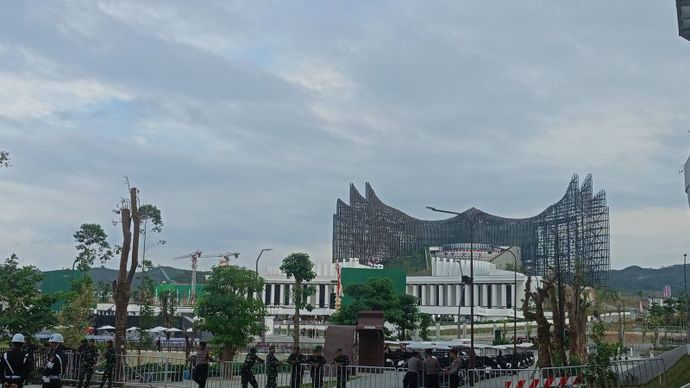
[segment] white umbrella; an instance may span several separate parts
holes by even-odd
[[[174,328],[169,328],[164,331],[171,332],[182,332],[182,330],[180,329],[175,328],[173,327]]]
[[[189,328],[185,330],[187,331],[185,332],[193,332],[193,328]]]
[[[105,326],[102,326],[96,329],[97,330],[115,330],[116,328],[112,326],[107,325],[103,325]]]
[[[134,326],[132,327],[131,327],[125,330],[128,331],[138,331],[141,329],[135,326]]]
[[[167,330],[166,328],[161,326],[158,326],[151,329],[145,330],[148,332],[156,333],[157,332],[162,332]]]

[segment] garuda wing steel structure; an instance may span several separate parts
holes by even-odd
[[[521,247],[522,262],[529,274],[546,276],[558,266],[564,274],[575,274],[576,265],[581,265],[587,282],[594,285],[606,283],[610,266],[609,227],[609,211],[604,190],[593,195],[591,174],[587,176],[580,187],[578,176],[574,175],[563,198],[534,217],[519,219],[505,218],[489,214],[475,208],[465,211],[462,215],[439,221],[427,221],[414,218],[383,203],[376,195],[370,185],[366,182],[366,197],[361,196],[354,186],[350,185],[350,205],[338,199],[336,213],[333,218],[333,260],[338,261],[350,258],[386,263],[422,250],[427,247],[470,242],[470,219],[475,223],[474,243]]]

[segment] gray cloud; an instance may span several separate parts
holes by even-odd
[[[44,268],[67,266],[72,262],[71,233],[83,222],[110,223],[110,211],[125,192],[122,176],[127,175],[141,189],[143,200],[158,204],[164,212],[168,244],[151,252],[156,262],[199,248],[214,251],[237,249],[243,252],[242,263],[249,264],[261,247],[275,247],[266,262],[275,262],[293,250],[307,250],[319,259],[330,260],[331,217],[337,198],[347,196],[348,183],[370,181],[383,200],[421,218],[436,218],[424,209],[425,204],[460,209],[476,206],[500,215],[530,216],[561,197],[572,173],[593,173],[596,189],[607,189],[612,212],[612,255],[615,268],[630,264],[655,265],[669,263],[688,248],[682,222],[669,214],[687,214],[678,168],[687,154],[689,118],[685,69],[690,57],[690,47],[675,35],[675,11],[669,4],[629,0],[624,8],[605,2],[565,4],[534,0],[521,2],[438,2],[294,3],[216,2],[199,6],[184,2],[141,2],[12,3],[0,16],[0,145],[13,153],[14,167],[1,170],[0,247]],[[665,246],[638,243],[646,235]],[[109,225],[109,231],[116,241],[117,229]]]

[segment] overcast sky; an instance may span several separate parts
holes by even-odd
[[[198,249],[210,251],[240,250],[240,263],[250,265],[262,247],[273,248],[261,261],[276,264],[291,251],[307,251],[316,260],[331,260],[332,217],[337,197],[346,200],[350,181],[362,189],[368,180],[384,202],[423,219],[439,219],[424,209],[426,204],[460,210],[475,206],[498,216],[533,216],[562,196],[573,173],[594,175],[594,190],[606,189],[611,210],[612,267],[619,268],[634,264],[655,267],[682,262],[682,254],[690,251],[690,215],[679,170],[690,150],[690,43],[678,37],[674,1],[465,1],[245,2],[9,2],[0,11],[0,149],[11,151],[13,167],[0,170],[0,256],[17,253],[24,263],[50,269],[70,266],[75,255],[72,233],[84,222],[103,224],[115,244],[121,240],[111,211],[126,192],[125,175],[140,189],[142,201],[156,204],[163,212],[167,245],[150,250],[156,264],[178,264],[169,258]]]

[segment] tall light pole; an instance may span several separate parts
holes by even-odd
[[[476,221],[475,217],[469,217],[461,213],[439,209],[428,206],[426,208],[432,211],[457,215],[465,219],[470,224],[470,279],[469,283],[471,287],[470,288],[470,343],[471,347],[470,362],[470,369],[474,369],[476,364],[475,359],[474,332],[474,263],[473,254],[474,234]],[[473,384],[473,379],[469,381]]]
[[[259,261],[264,252],[267,252],[272,250],[272,248],[262,248],[256,260],[256,271],[257,277],[259,273],[258,270]]]
[[[513,257],[514,261],[514,269],[513,267],[514,275],[514,283],[512,295],[513,297],[513,308],[514,312],[513,316],[514,320],[513,327],[513,339],[514,347],[513,345],[514,354],[518,353],[516,348],[517,342],[517,291],[517,264],[518,260],[516,254],[509,249],[503,249],[498,247],[502,252],[506,252],[510,253]]]
[[[256,264],[255,268],[256,270],[255,272],[258,280],[259,274],[258,269],[259,261],[264,252],[270,251],[273,249],[271,248],[262,248],[256,260]],[[265,343],[265,322],[264,322],[262,331],[262,335],[261,338],[262,344]],[[260,294],[260,290],[257,290],[257,296],[260,300],[261,297]]]

